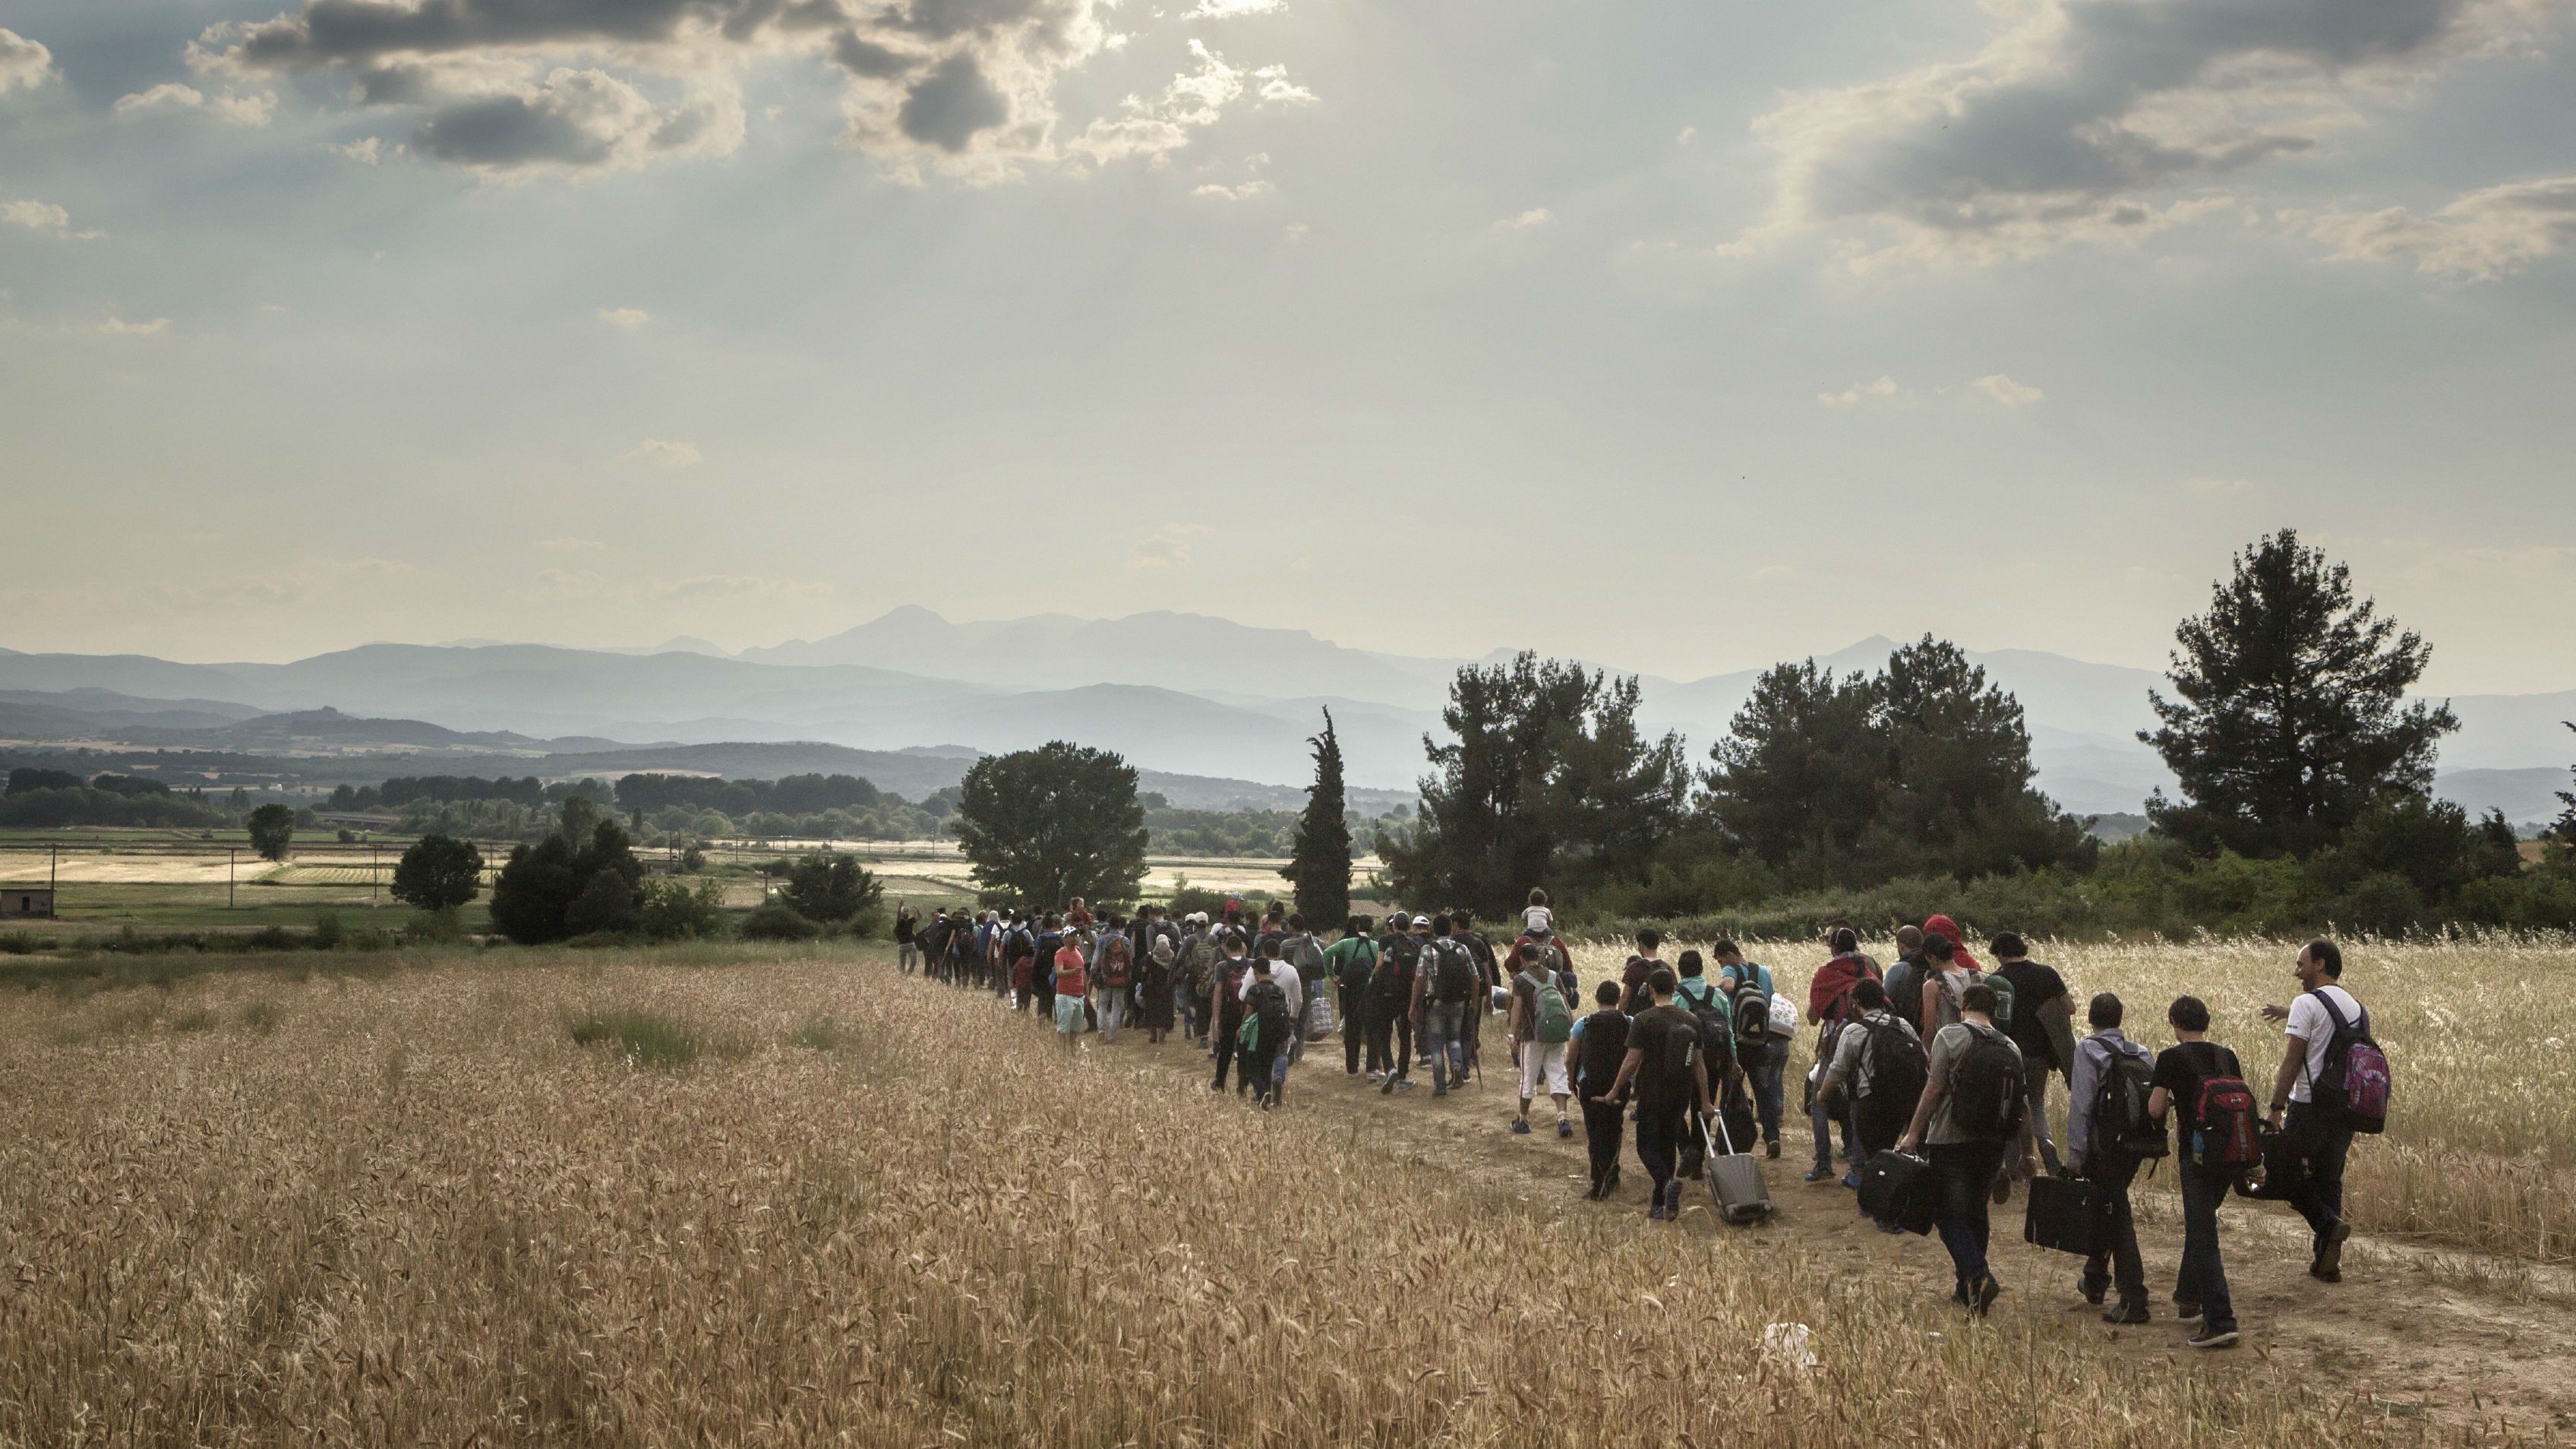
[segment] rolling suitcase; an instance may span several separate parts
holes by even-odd
[[[1935,1225],[1938,1209],[1938,1182],[1927,1159],[1888,1151],[1871,1154],[1860,1167],[1859,1206],[1875,1220],[1920,1235],[1928,1235]]]
[[[1758,1158],[1746,1153],[1737,1152],[1721,1112],[1718,1125],[1723,1153],[1711,1149],[1707,1143],[1705,1124],[1702,1128],[1705,1175],[1721,1219],[1729,1224],[1744,1225],[1769,1217],[1774,1210]]]
[[[2082,1180],[2041,1176],[2029,1181],[2024,1229],[2025,1241],[2039,1247],[2086,1256],[2093,1251],[2094,1185]]]

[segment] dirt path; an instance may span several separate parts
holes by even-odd
[[[2345,1250],[2343,1283],[2329,1286],[2307,1277],[2306,1226],[2278,1205],[2231,1202],[2221,1228],[2231,1292],[2245,1338],[2237,1351],[2199,1354],[2183,1346],[2187,1331],[2169,1316],[2181,1231],[2178,1200],[2160,1186],[2142,1186],[2135,1198],[2156,1323],[2116,1330],[2079,1296],[2079,1260],[2021,1242],[2022,1199],[1994,1210],[1992,1262],[2008,1290],[1994,1312],[2022,1317],[2035,1331],[2088,1337],[2107,1355],[2194,1363],[2208,1373],[2269,1373],[2314,1387],[2367,1393],[2393,1417],[2561,1436],[2576,1428],[2576,1273],[2356,1236]],[[1558,1139],[1545,1101],[1534,1107],[1532,1136],[1509,1133],[1516,1086],[1500,1074],[1436,1100],[1418,1064],[1416,1089],[1390,1097],[1343,1071],[1339,1043],[1309,1055],[1290,1078],[1288,1111],[1314,1114],[1320,1131],[1359,1131],[1404,1164],[1443,1168],[1523,1202],[1634,1216],[1638,1232],[1686,1233],[1711,1241],[1736,1234],[1798,1260],[1797,1271],[1893,1276],[1920,1285],[1927,1321],[1949,1317],[1950,1263],[1937,1239],[1877,1233],[1839,1183],[1804,1184],[1813,1141],[1802,1117],[1784,1124],[1781,1159],[1766,1164],[1778,1215],[1761,1227],[1727,1228],[1695,1187],[1678,1229],[1648,1221],[1645,1176],[1624,1144],[1625,1184],[1611,1204],[1584,1201],[1588,1170],[1580,1113],[1571,1139]],[[1113,1047],[1089,1038],[1085,1049],[1170,1073],[1177,1090],[1204,1090],[1213,1066],[1204,1053],[1174,1039],[1152,1047],[1131,1027]]]

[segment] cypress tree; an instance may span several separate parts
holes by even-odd
[[[1315,781],[1295,831],[1291,863],[1279,873],[1292,884],[1295,908],[1311,930],[1322,932],[1337,928],[1348,919],[1350,907],[1351,837],[1347,822],[1343,757],[1328,709],[1322,734],[1310,738],[1315,762]]]

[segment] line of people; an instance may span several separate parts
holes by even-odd
[[[1108,1043],[1133,1022],[1157,1045],[1176,1031],[1213,1061],[1210,1084],[1275,1108],[1305,1050],[1341,1036],[1344,1071],[1389,1095],[1413,1090],[1417,1048],[1438,1098],[1483,1078],[1482,1039],[1498,1016],[1518,1101],[1509,1130],[1529,1135],[1533,1103],[1552,1103],[1557,1137],[1572,1138],[1579,1105],[1595,1200],[1618,1191],[1623,1120],[1650,1181],[1649,1218],[1677,1221],[1684,1189],[1711,1148],[1781,1156],[1787,1070],[1796,1038],[1812,1029],[1815,1048],[1803,1095],[1815,1154],[1806,1182],[1856,1188],[1883,1232],[1904,1232],[1909,1212],[1886,1204],[1907,1194],[1953,1257],[1955,1301],[1982,1316],[2003,1290],[1989,1259],[1989,1209],[2035,1178],[2080,1182],[2086,1259],[2077,1287],[2116,1324],[2151,1321],[2130,1190],[2145,1165],[2176,1155],[2186,1230],[2172,1299],[2197,1348],[2232,1346],[2239,1337],[2219,1247],[2218,1210],[2233,1190],[2288,1200],[2311,1224],[2315,1278],[2340,1281],[2343,1169],[2353,1136],[2384,1121],[2387,1068],[2331,941],[2310,942],[2296,957],[2300,996],[2264,1014],[2285,1026],[2285,1048],[2262,1107],[2234,1052],[2208,1039],[2209,1007],[2186,994],[2166,1008],[2174,1044],[2158,1054],[2126,1037],[2126,1005],[2108,992],[2089,999],[2079,1039],[2070,987],[2011,931],[1992,937],[1990,970],[1945,914],[1898,931],[1896,959],[1882,968],[1848,924],[1832,927],[1802,1007],[1731,940],[1663,959],[1661,933],[1642,929],[1618,979],[1596,983],[1589,1014],[1576,1015],[1582,987],[1542,892],[1534,892],[1518,937],[1499,955],[1468,912],[1351,917],[1331,942],[1279,905],[1253,920],[1238,903],[1176,919],[1159,905],[1100,919],[1078,898],[1060,913],[942,911],[918,926],[897,916],[903,967],[995,993],[1051,1022],[1068,1052],[1091,1030]],[[2065,1133],[2057,1132],[2050,1079],[2066,1083]]]

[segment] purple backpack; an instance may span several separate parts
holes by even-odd
[[[2358,1134],[2376,1134],[2384,1131],[2391,1091],[2391,1069],[2383,1050],[2370,1034],[2368,1012],[2364,1007],[2358,1020],[2348,1022],[2322,988],[2311,992],[2334,1023],[2322,1076],[2312,1084],[2312,1094],[2320,1111]]]

